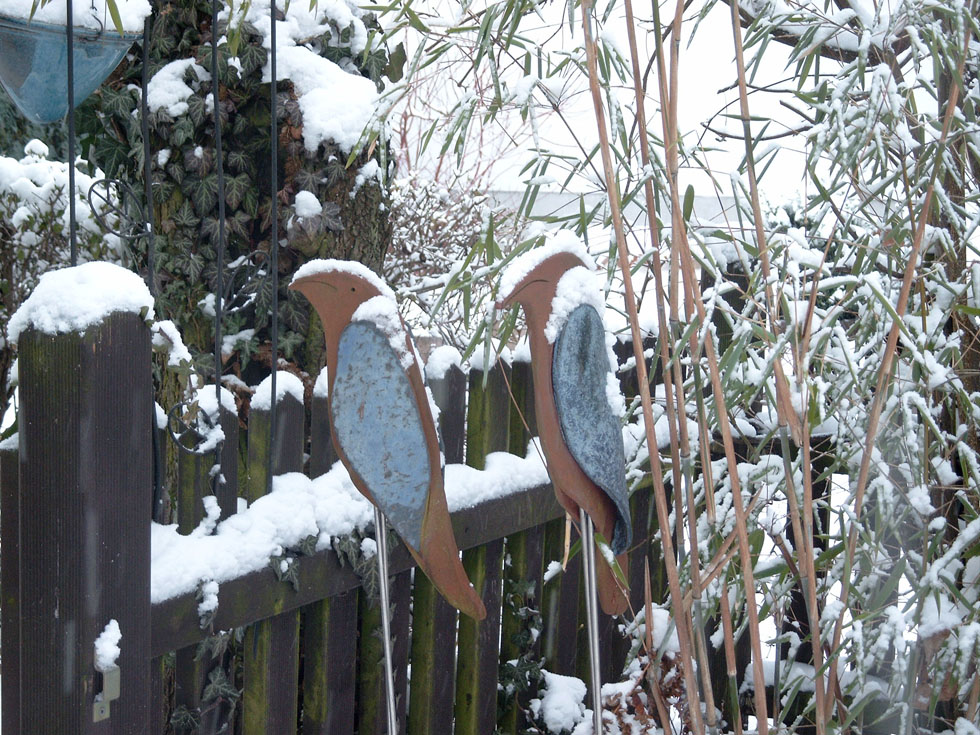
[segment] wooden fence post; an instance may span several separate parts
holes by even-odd
[[[21,617],[21,675],[20,680],[22,733],[102,733],[143,735],[149,731],[150,699],[150,523],[152,499],[152,442],[153,411],[149,329],[141,318],[131,313],[114,313],[84,332],[51,336],[29,329],[20,338],[20,495],[22,501],[20,559],[22,578],[17,603]],[[110,702],[110,717],[94,722],[96,697],[102,690],[103,678],[95,669],[94,641],[113,618],[121,630],[119,665],[121,672],[120,698]]]
[[[19,436],[15,435],[0,443],[0,538],[2,553],[0,588],[2,595],[2,622],[0,626],[2,658],[2,698],[0,704],[2,711],[2,729],[9,733],[21,733],[20,709],[21,623],[19,612],[20,584],[20,500],[18,454]]]
[[[244,656],[243,735],[280,735],[296,731],[297,712],[299,657],[299,611],[295,610],[258,622],[247,629],[244,641]],[[273,456],[272,472],[276,474],[302,471],[305,415],[303,403],[287,391],[278,401],[272,395],[269,410],[251,407],[248,432],[248,473],[246,493],[250,503],[266,494],[269,469],[268,457]],[[270,441],[271,410],[277,411],[277,433]],[[294,376],[280,372],[278,378],[279,386],[286,380],[296,380]]]
[[[483,598],[487,613],[483,621],[477,622],[466,616],[460,616],[458,631],[458,662],[456,676],[455,735],[481,735],[494,732],[496,720],[501,588],[501,573],[503,538],[486,544],[463,552],[463,565],[472,583]],[[484,469],[487,454],[493,451],[505,451],[508,446],[509,422],[509,401],[507,383],[504,373],[509,367],[498,361],[488,373],[485,387],[483,371],[470,369],[466,458],[467,464],[478,469]]]
[[[456,633],[457,611],[442,598],[425,575],[416,571],[413,600],[412,673],[408,719],[408,735],[426,735],[452,732],[453,714],[452,702],[455,687]],[[458,366],[451,365],[442,376],[429,378],[429,388],[440,411],[439,422],[446,463],[462,463],[464,456],[466,385],[466,376]]]

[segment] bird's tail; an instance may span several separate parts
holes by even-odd
[[[444,598],[461,612],[478,621],[486,618],[486,610],[480,594],[471,583],[462,565],[444,492],[430,489],[421,535],[421,549],[418,553],[410,548],[421,569]]]

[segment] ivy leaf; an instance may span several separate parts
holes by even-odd
[[[241,174],[237,176],[226,177],[225,186],[225,200],[229,207],[233,209],[237,209],[244,198],[245,194],[252,184],[250,177],[246,174]]]
[[[239,690],[229,680],[225,670],[220,666],[209,672],[209,682],[203,691],[202,698],[204,702],[212,702],[218,700],[235,701],[239,698],[240,694]]]
[[[211,174],[199,180],[194,188],[192,196],[195,208],[199,214],[203,215],[210,212],[217,204],[217,174]]]
[[[178,227],[190,229],[198,226],[200,222],[200,218],[195,215],[190,203],[185,200],[173,215],[172,220]]]
[[[253,44],[247,44],[241,48],[238,57],[241,63],[243,76],[249,75],[263,67],[266,63],[267,53],[261,46]]]

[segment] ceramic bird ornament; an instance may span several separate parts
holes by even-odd
[[[579,520],[580,510],[584,510],[608,544],[625,574],[627,562],[626,551],[631,543],[631,527],[621,423],[623,400],[613,369],[614,361],[601,316],[604,307],[590,257],[578,241],[557,239],[514,260],[502,277],[497,308],[502,310],[518,302],[524,309],[531,352],[535,408],[540,439],[558,501],[573,518]],[[609,563],[600,552],[595,571],[600,605],[607,614],[621,614],[629,603]]]
[[[333,260],[313,260],[298,270],[290,286],[307,297],[320,317],[325,335],[329,406],[333,442],[357,489],[382,511],[429,579],[450,603],[478,621],[487,615],[482,600],[470,583],[460,561],[444,491],[441,455],[436,427],[414,345],[398,313],[393,292],[378,276],[359,263]]]

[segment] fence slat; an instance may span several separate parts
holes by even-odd
[[[413,594],[413,632],[411,646],[412,675],[407,732],[412,735],[448,732],[452,730],[455,683],[456,637],[457,611],[442,598],[425,575],[416,571]],[[438,379],[430,379],[428,384],[434,400],[440,411],[439,425],[446,463],[461,463],[464,458],[466,387],[466,377],[460,368],[453,365]]]
[[[534,583],[524,603],[532,607],[540,602],[544,533],[544,526],[537,527],[506,537],[505,552],[510,564],[505,563],[503,588],[504,602],[502,610],[500,664],[519,658],[522,652],[514,639],[520,633],[525,622],[517,610],[509,609],[507,603],[508,590],[525,581]],[[536,416],[534,410],[533,381],[530,362],[514,361],[511,370],[511,385],[512,401],[510,415],[509,452],[521,456],[527,454],[529,441],[536,433]],[[506,704],[497,728],[502,732],[516,735],[524,723],[520,712],[528,706],[529,694],[515,692]],[[540,654],[540,637],[532,644],[532,650]]]
[[[358,590],[350,590],[304,608],[304,638],[303,735],[348,735],[354,731],[355,709],[355,685],[357,674],[357,661],[356,654]]]
[[[356,641],[358,626],[358,590],[354,589],[309,605],[302,610],[304,630],[303,649],[303,735],[349,735],[354,732],[355,708],[355,683],[357,674]],[[315,478],[329,470],[337,458],[330,436],[329,406],[327,396],[314,391],[312,401],[309,475]]]
[[[243,735],[286,735],[297,730],[300,611],[294,610],[267,618],[249,627],[245,634],[244,653]],[[251,409],[248,436],[248,474],[246,489],[249,502],[253,501],[266,493],[270,452],[274,458],[273,469],[274,474],[302,470],[305,416],[303,404],[289,393],[273,405],[277,413],[277,434],[270,443],[271,411]],[[303,560],[293,562],[302,566]]]
[[[319,392],[320,380],[317,384],[318,388],[314,390],[311,407],[310,446],[310,455],[309,474],[311,478],[318,477],[328,471],[338,459],[337,454],[331,439],[331,434],[328,399],[326,394]]]
[[[179,532],[186,535],[191,533],[205,517],[204,497],[215,494],[221,510],[221,517],[226,518],[234,512],[237,503],[238,445],[238,415],[221,406],[218,420],[225,436],[220,455],[221,470],[224,480],[215,492],[212,476],[212,469],[216,460],[214,453],[194,454],[178,449],[177,464],[177,518]],[[201,711],[203,692],[208,682],[208,676],[218,662],[209,657],[198,657],[197,646],[190,646],[176,651],[174,677],[175,705],[201,714],[200,735],[209,735],[218,731],[222,723],[222,707]],[[213,387],[209,386],[202,390],[212,391]]]
[[[483,546],[463,552],[463,565],[472,583],[483,598],[488,616],[479,623],[466,616],[460,616],[458,632],[458,658],[456,684],[455,731],[456,735],[478,735],[494,731],[496,716],[501,594],[501,572],[503,539],[499,538]],[[508,448],[510,423],[507,367],[498,361],[487,375],[486,386],[481,371],[471,369],[467,421],[466,463],[481,470],[485,465],[486,455],[493,451],[504,451]]]
[[[2,552],[0,587],[2,594],[2,622],[0,626],[0,643],[3,687],[0,702],[2,709],[2,729],[7,732],[21,733],[20,715],[21,655],[21,626],[19,614],[20,586],[21,581],[19,551],[21,543],[20,536],[20,523],[21,503],[19,477],[18,437],[14,435],[0,446],[0,546]]]
[[[148,733],[150,724],[150,630],[149,626],[150,516],[152,501],[152,385],[149,329],[137,315],[117,312],[84,332],[49,336],[30,330],[19,340],[21,496],[31,504],[21,515],[20,561],[24,579],[33,581],[18,601],[23,622],[21,651],[22,719],[36,733]],[[102,676],[96,672],[94,642],[112,618],[117,621],[123,637],[118,663],[123,683],[120,699],[110,702],[109,725],[94,723],[94,695],[102,690]]]

